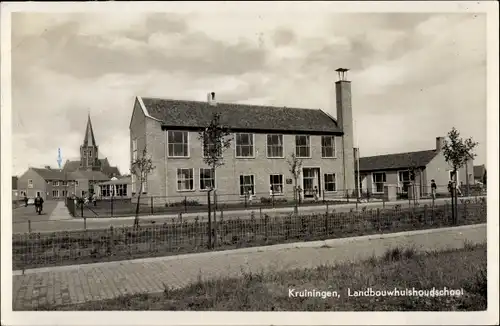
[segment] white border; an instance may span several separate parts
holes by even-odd
[[[266,313],[240,312],[110,312],[12,312],[12,303],[11,236],[2,236],[1,310],[2,324],[11,325],[52,325],[56,324],[69,325],[164,325],[168,323],[175,325],[191,325],[195,324],[216,325],[248,325],[291,324],[298,325],[321,324],[331,324],[356,325],[360,324],[381,325],[409,324],[420,325],[424,324],[461,325],[494,324],[498,323],[498,200],[498,109],[499,105],[498,92],[498,2],[493,1],[471,2],[444,1],[440,2],[412,2],[408,1],[386,2],[363,1],[362,6],[357,2],[317,2],[312,7],[311,2],[266,2],[266,10],[277,12],[290,9],[305,12],[341,11],[346,12],[478,12],[487,13],[488,51],[487,85],[488,89],[488,109],[487,114],[488,148],[487,163],[490,181],[488,188],[489,203],[488,210],[488,312],[449,312],[426,313],[416,312],[320,312],[316,313],[294,312],[270,312]],[[11,112],[11,19],[10,12],[17,11],[48,12],[106,11],[167,11],[173,8],[177,11],[188,12],[195,8],[208,12],[220,14],[225,11],[238,10],[249,12],[256,12],[251,2],[225,2],[218,6],[211,2],[204,3],[198,2],[92,2],[70,3],[20,3],[1,3],[1,103],[1,172],[2,177],[1,190],[2,212],[1,225],[2,233],[10,235],[12,231],[11,216],[11,177],[12,173]]]

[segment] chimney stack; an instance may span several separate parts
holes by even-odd
[[[445,138],[443,137],[436,137],[436,151],[441,151],[444,145],[444,142]]]
[[[211,92],[207,94],[207,100],[208,104],[212,106],[216,106],[215,92]]]

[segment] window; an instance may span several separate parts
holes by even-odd
[[[267,135],[267,157],[270,158],[282,158],[284,157],[283,152],[283,135]]]
[[[59,181],[52,181],[52,185],[55,186],[59,186]]]
[[[100,186],[101,192],[101,196],[104,197],[111,197],[111,194],[110,185],[102,185]]]
[[[240,175],[240,195],[243,196],[247,193],[252,194],[250,195],[255,195],[255,189],[254,176],[252,175]]]
[[[56,198],[59,197],[59,190],[53,190],[52,193],[52,197]]]
[[[127,185],[125,184],[117,184],[116,187],[116,195],[122,197],[127,196]]]
[[[410,172],[408,171],[399,171],[398,175],[399,185],[400,188],[402,192],[407,193],[410,182]]]
[[[274,195],[282,195],[283,193],[283,175],[277,174],[273,174],[275,175],[270,175],[270,189]]]
[[[333,192],[337,191],[336,186],[336,177],[335,173],[326,173],[328,174],[324,174],[324,188],[326,192]]]
[[[67,191],[63,190],[62,193],[62,197],[67,197]]]
[[[333,136],[323,136],[321,137],[321,141],[322,149],[321,147],[322,153],[322,158],[333,158],[336,156],[335,149],[335,137]]]
[[[68,184],[68,182],[66,181],[62,181],[62,186],[67,186]]]
[[[28,179],[28,187],[31,188],[33,187],[33,180],[32,179]]]
[[[379,193],[385,192],[384,191],[384,184],[386,181],[386,174],[384,173],[373,173],[372,175],[374,187],[374,192]]]
[[[296,156],[300,158],[306,158],[310,157],[310,136],[304,135],[297,135],[296,137],[295,135],[296,151]]]
[[[245,133],[238,133],[240,134],[236,134],[235,140],[236,144],[236,157],[253,157],[254,155],[254,136],[253,134]]]
[[[200,168],[199,172],[200,172],[199,176],[200,180],[200,190],[207,190],[215,188],[215,173],[212,169]]]
[[[193,169],[177,169],[177,190],[180,191],[190,191],[194,190],[194,182]]]
[[[132,162],[135,162],[136,161],[138,157],[137,156],[137,139],[134,139],[132,142]]]
[[[189,157],[188,144],[188,132],[184,131],[168,131],[168,157]]]

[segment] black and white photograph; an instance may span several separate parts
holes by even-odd
[[[47,325],[52,323],[78,325],[193,324],[241,325],[246,324],[498,324],[498,2],[272,2],[186,2],[2,3],[1,35],[2,213],[2,325]]]

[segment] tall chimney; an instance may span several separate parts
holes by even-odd
[[[351,82],[347,80],[347,73],[350,69],[340,68],[335,70],[338,74],[338,79],[335,83],[337,122],[343,133],[342,138],[343,171],[343,183],[344,192],[348,192],[349,196],[351,196],[356,184],[354,179],[355,169],[353,123],[353,118],[351,98]]]
[[[436,151],[441,151],[444,145],[444,142],[445,138],[443,137],[436,137]]]
[[[207,101],[210,105],[215,106],[216,106],[215,92],[211,92],[207,94]]]

